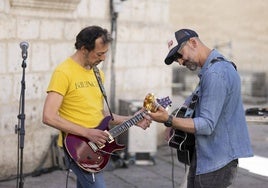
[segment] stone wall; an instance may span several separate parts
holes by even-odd
[[[0,92],[0,125],[1,144],[0,164],[1,170],[0,177],[6,177],[16,174],[18,136],[15,132],[15,127],[18,123],[19,101],[21,89],[22,69],[22,62],[20,42],[25,41],[29,42],[28,56],[26,60],[25,77],[26,84],[25,99],[25,140],[23,148],[24,173],[28,173],[33,171],[44,161],[44,168],[52,165],[50,153],[47,160],[43,161],[46,155],[51,152],[50,145],[53,135],[57,134],[56,130],[46,126],[41,123],[43,105],[46,94],[45,92],[52,72],[56,65],[74,52],[74,43],[76,34],[84,27],[90,25],[99,25],[110,30],[111,24],[110,19],[109,0],[77,0],[73,1],[67,0],[2,0],[0,4],[0,24],[1,28],[0,35],[0,82],[3,87]],[[157,93],[169,95],[169,85],[164,83],[169,81],[168,75],[162,76],[166,81],[158,78],[161,72],[161,62],[154,66],[159,59],[160,54],[165,55],[161,51],[162,39],[168,31],[158,25],[160,20],[162,24],[167,24],[168,1],[155,1],[151,0],[138,4],[132,1],[124,2],[124,12],[120,13],[118,20],[118,43],[115,61],[116,77],[116,106],[119,98],[138,99],[143,99],[148,91]],[[107,93],[109,94],[110,78],[110,57],[103,64],[103,69],[107,73],[106,80]],[[160,10],[164,10],[167,14],[156,14]],[[164,90],[158,91],[159,85]],[[145,13],[144,8],[149,11]]]

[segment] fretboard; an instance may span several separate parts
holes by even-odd
[[[130,119],[119,125],[115,127],[110,130],[109,131],[109,132],[112,136],[114,138],[118,136],[129,129],[132,126],[136,124],[141,120],[144,118],[145,112],[141,112]]]

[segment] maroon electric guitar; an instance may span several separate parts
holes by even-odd
[[[108,133],[109,137],[108,141],[102,145],[98,145],[83,137],[71,134],[67,134],[64,140],[65,147],[67,151],[70,156],[76,163],[80,167],[86,171],[91,172],[98,172],[102,170],[107,164],[109,160],[112,153],[116,151],[122,150],[126,147],[123,145],[118,145],[115,140],[115,138],[143,119],[145,114],[149,111],[155,112],[160,105],[165,108],[171,104],[171,100],[167,97],[160,99],[155,99],[153,94],[150,93],[145,97],[143,105],[146,110],[142,112],[135,115],[135,116],[121,124],[109,130],[108,126],[112,116],[106,116],[101,122],[97,128],[98,129],[106,131]]]

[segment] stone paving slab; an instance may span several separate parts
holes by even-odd
[[[165,146],[159,148],[155,157],[155,165],[128,165],[127,168],[120,168],[105,170],[104,173],[106,180],[107,184],[107,188],[145,188],[149,187],[160,188],[173,188],[173,184],[172,177],[174,177],[174,187],[182,187],[185,174],[185,170],[184,166],[176,161],[175,152],[171,156],[171,151],[169,147]],[[62,188],[66,187],[66,171],[60,170],[56,170],[49,173],[43,174],[39,176],[35,177],[27,176],[25,179],[24,188]],[[231,188],[266,188],[268,183],[268,177],[260,176],[255,174],[249,173],[247,170],[241,169],[238,170],[238,175],[235,182]],[[16,179],[9,181],[0,182],[0,188],[12,188],[16,187]],[[75,188],[75,177],[71,172],[68,181],[68,188]],[[172,170],[174,170],[174,176],[172,176]],[[172,164],[172,156],[174,160]]]

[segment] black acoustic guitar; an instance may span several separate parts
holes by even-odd
[[[187,165],[190,165],[194,151],[195,147],[195,138],[194,134],[187,133],[177,129],[171,129],[170,135],[171,135],[169,140],[168,143],[169,146],[177,149],[177,156],[179,161]],[[194,94],[190,103],[187,107],[184,106],[173,111],[172,113],[175,117],[188,118],[192,118],[194,115],[195,107],[198,101],[198,97],[197,94]]]

